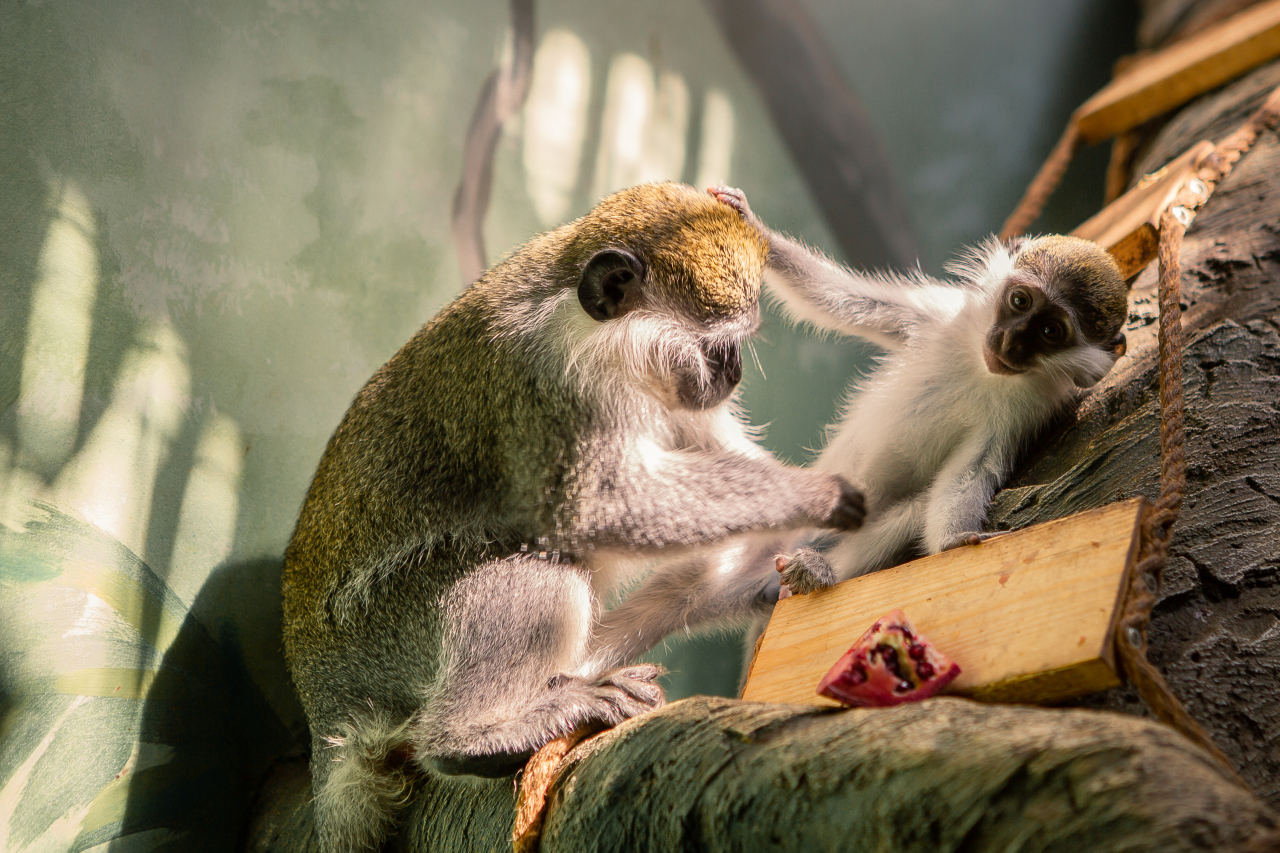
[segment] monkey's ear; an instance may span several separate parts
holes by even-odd
[[[640,261],[629,253],[621,250],[604,250],[595,255],[584,268],[578,288],[578,298],[585,312],[597,321],[602,322],[621,316],[630,308],[633,300],[627,297],[642,284],[644,279],[644,268]]]
[[[1118,358],[1124,355],[1127,350],[1127,341],[1126,337],[1123,333],[1119,333],[1110,343],[1110,347],[1114,355]]]

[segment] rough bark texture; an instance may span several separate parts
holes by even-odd
[[[1175,691],[1265,801],[1280,804],[1280,457],[1280,144],[1271,132],[1261,137],[1202,210],[1186,236],[1182,256],[1186,346],[1184,359],[1189,489],[1151,631],[1152,657]],[[1045,438],[992,508],[990,524],[997,529],[1018,528],[1138,494],[1155,495],[1158,461],[1155,356],[1155,265],[1134,283],[1128,357],[1082,407],[1074,424]],[[1260,70],[1185,109],[1165,126],[1138,164],[1135,175],[1152,171],[1200,139],[1218,140],[1239,125],[1280,81],[1280,63]],[[1090,699],[1087,705],[1144,713],[1134,692],[1121,689]]]
[[[834,710],[694,697],[604,734],[570,754],[574,763],[553,788],[541,848],[544,853],[611,851],[827,850],[938,853],[945,851],[1128,851],[1224,851],[1264,849],[1276,839],[1274,816],[1179,735],[1157,724],[1113,714],[985,705],[955,698],[874,710]],[[394,849],[437,852],[509,849],[515,798],[511,782],[423,780]],[[254,828],[250,850],[309,850],[309,798],[295,774],[293,786]]]

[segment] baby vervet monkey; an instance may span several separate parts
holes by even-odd
[[[980,530],[991,497],[1010,471],[1024,442],[1101,379],[1126,349],[1122,327],[1127,317],[1127,285],[1112,257],[1094,242],[1059,234],[1003,244],[991,239],[948,267],[955,280],[937,280],[920,273],[857,273],[770,229],[753,214],[740,190],[718,187],[708,191],[741,214],[770,245],[767,282],[792,318],[828,331],[865,338],[888,350],[880,366],[857,385],[840,420],[829,428],[827,442],[814,467],[845,476],[865,491],[870,521],[858,530],[833,537],[818,550],[806,547],[777,558],[782,580],[792,592],[804,593],[900,562],[914,552],[935,553],[986,538]]]
[[[765,607],[772,566],[737,568],[712,548],[702,557],[697,549],[738,534],[812,527],[852,530],[863,520],[862,496],[838,475],[782,465],[751,441],[734,405],[744,341],[756,331],[767,242],[736,212],[686,185],[645,185],[615,193],[577,221],[535,238],[487,273],[418,332],[360,391],[322,456],[285,556],[283,583],[286,657],[309,720],[313,750],[311,767],[320,846],[326,853],[376,848],[390,832],[415,772],[500,776],[513,773],[546,741],[585,726],[614,724],[663,704],[656,665],[618,665],[669,627],[749,614]],[[619,610],[612,629],[600,624],[600,600],[640,557],[674,557]]]

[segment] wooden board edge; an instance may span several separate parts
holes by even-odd
[[[769,623],[772,623],[772,612],[769,621],[757,637],[752,647],[751,658],[741,684],[738,691],[738,698],[741,700],[751,701],[753,700],[746,700],[745,693],[752,680],[759,655],[760,648],[768,631]]]
[[[1134,231],[1110,247],[1105,247],[1113,257],[1121,271],[1122,278],[1128,282],[1144,270],[1157,255],[1159,237],[1157,228],[1149,222],[1144,222]]]
[[[1116,659],[1115,634],[1126,600],[1128,591],[1134,574],[1137,570],[1137,564],[1140,547],[1140,532],[1142,523],[1151,507],[1150,503],[1143,495],[1135,499],[1138,505],[1130,547],[1117,596],[1108,625],[1104,646],[1099,655],[1119,678],[1119,667]]]
[[[1105,660],[1096,658],[1082,663],[1013,677],[954,694],[986,703],[1050,705],[1120,686],[1122,682]]]

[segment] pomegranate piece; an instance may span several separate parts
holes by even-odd
[[[862,707],[885,707],[926,698],[935,694],[957,677],[961,668],[939,651],[924,637],[917,632],[901,610],[894,610],[877,620],[871,627],[840,659],[819,682],[817,693],[849,706]]]

